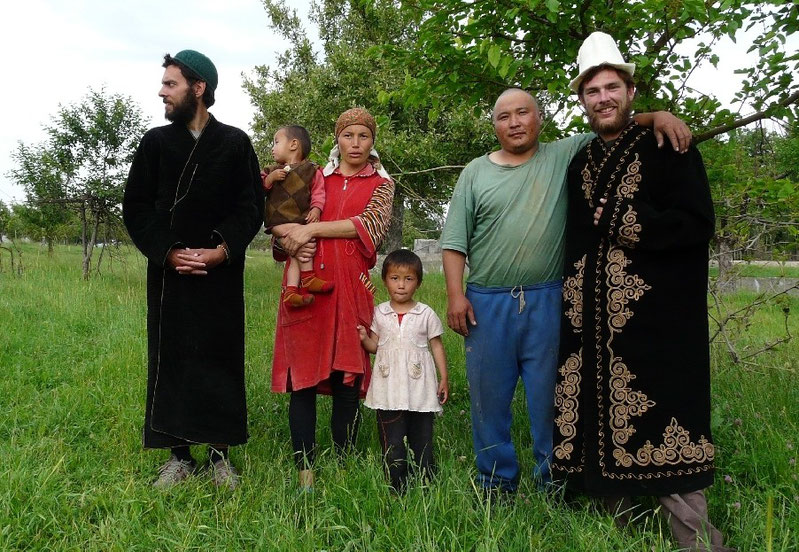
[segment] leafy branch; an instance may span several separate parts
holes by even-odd
[[[733,130],[772,116],[777,109],[787,107],[794,104],[799,104],[799,89],[782,100],[773,104],[766,109],[762,110],[733,122],[719,126],[713,129],[697,134],[694,138],[695,143],[700,143],[721,134],[727,133]]]

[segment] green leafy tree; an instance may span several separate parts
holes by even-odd
[[[591,32],[601,30],[615,37],[625,58],[635,63],[638,94],[634,107],[647,111],[665,108],[685,118],[694,128],[707,130],[699,136],[699,141],[767,116],[786,117],[797,112],[799,55],[786,39],[799,29],[799,8],[795,3],[778,0],[757,1],[643,0],[632,2],[605,2],[550,0],[477,0],[469,3],[458,0],[410,0],[402,5],[419,24],[416,42],[409,47],[399,44],[386,44],[384,52],[404,61],[410,76],[402,85],[407,104],[414,107],[454,101],[467,97],[476,112],[487,109],[486,101],[508,86],[518,86],[538,93],[551,116],[572,117],[570,126],[560,130],[552,126],[545,130],[544,137],[557,137],[575,127],[584,128],[583,117],[571,114],[576,104],[567,84],[577,74],[576,61],[579,45]],[[716,66],[719,60],[718,42],[724,37],[751,41],[750,50],[758,52],[758,64],[739,68],[745,79],[735,99],[752,105],[758,112],[744,119],[724,108],[713,94],[692,90],[687,83],[690,75],[708,64]]]
[[[0,199],[0,241],[3,235],[5,235],[7,231],[7,227],[11,216],[11,212],[7,205]]]
[[[637,95],[634,108],[644,111],[668,109],[684,119],[695,129],[697,143],[768,117],[788,123],[797,119],[799,56],[792,42],[799,27],[799,6],[795,3],[773,0],[764,1],[642,0],[631,3],[551,0],[478,0],[468,3],[455,0],[408,0],[401,5],[418,24],[416,39],[410,46],[386,43],[382,54],[406,65],[409,77],[403,82],[401,95],[410,107],[442,105],[467,99],[476,114],[488,112],[491,100],[504,88],[517,85],[538,94],[548,120],[566,121],[566,125],[545,125],[541,135],[547,141],[587,127],[583,116],[575,110],[578,105],[567,84],[577,74],[576,59],[581,42],[592,32],[601,30],[615,37],[625,58],[636,64]],[[715,158],[709,158],[708,167],[729,180],[724,184],[717,178],[716,195],[723,230],[719,231],[718,248],[722,265],[727,267],[745,235],[752,239],[746,225],[754,223],[752,218],[732,217],[731,212],[747,208],[746,198],[754,193],[773,198],[790,190],[794,184],[784,179],[765,177],[763,171],[736,173],[735,164],[725,162],[722,153],[738,149],[740,138],[734,136],[729,143],[717,144],[720,165],[714,168]],[[718,64],[721,54],[720,41],[729,38],[749,45],[749,51],[757,53],[757,63],[740,67],[744,82],[735,95],[736,111],[722,108],[713,91],[696,91],[689,86],[692,73]],[[759,210],[770,229],[762,238],[779,238],[775,245],[786,241],[783,235],[794,231],[774,208]],[[755,112],[742,118],[738,112],[751,105]],[[786,144],[783,160],[795,153]],[[741,174],[753,175],[744,185]]]
[[[109,229],[119,226],[121,202],[129,164],[145,128],[145,122],[140,108],[127,96],[89,89],[87,95],[78,103],[60,107],[45,130],[49,139],[43,144],[33,146],[19,145],[15,157],[18,167],[10,173],[16,181],[25,187],[28,206],[42,213],[42,223],[50,233],[64,220],[56,218],[63,213],[54,206],[69,207],[79,217],[83,250],[82,266],[84,279],[88,279],[92,268],[92,255],[102,230],[110,237]]]
[[[12,212],[4,202],[0,200],[0,273],[4,268],[3,263],[4,251],[7,252],[10,259],[11,270],[12,274],[17,272],[17,266],[20,266],[15,258],[15,253],[20,252],[15,246],[13,238],[9,240],[11,246],[5,246],[6,237],[12,228],[13,220]]]
[[[729,272],[732,258],[763,258],[771,255],[790,256],[799,253],[799,222],[795,219],[799,209],[799,198],[796,167],[797,162],[790,154],[799,142],[799,138],[793,134],[786,136],[760,129],[740,129],[731,132],[727,141],[708,141],[701,145],[715,202],[718,228],[716,234],[721,275]]]
[[[413,15],[393,1],[323,0],[312,2],[309,17],[319,30],[322,47],[322,54],[316,54],[296,11],[288,9],[282,1],[264,0],[264,5],[274,30],[287,39],[293,46],[280,56],[276,67],[258,66],[253,77],[245,80],[245,87],[257,109],[253,125],[255,147],[263,161],[269,159],[269,145],[276,129],[283,124],[300,124],[308,129],[315,143],[313,159],[323,164],[333,144],[332,132],[336,118],[343,111],[354,106],[365,107],[375,114],[379,128],[376,147],[386,168],[397,183],[392,226],[385,248],[399,247],[402,240],[402,224],[406,207],[414,212],[416,220],[427,212],[440,215],[463,162],[490,149],[494,142],[487,117],[475,117],[469,108],[453,104],[442,110],[434,100],[432,106],[408,108],[397,92],[408,76],[404,67],[393,58],[381,55],[381,47],[388,43],[411,47],[415,39],[417,26]]]
[[[44,241],[48,247],[48,253],[52,255],[54,242],[61,236],[64,225],[74,216],[65,200],[66,196],[66,174],[58,162],[52,149],[44,144],[27,145],[20,143],[12,156],[17,166],[9,172],[13,180],[24,188],[26,193],[26,206],[16,210],[17,216],[21,217],[24,234],[30,238]]]

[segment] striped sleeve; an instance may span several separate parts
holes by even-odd
[[[368,257],[376,254],[389,229],[392,212],[392,205],[395,186],[393,180],[384,180],[374,191],[362,214],[351,218],[358,234],[362,251]]]

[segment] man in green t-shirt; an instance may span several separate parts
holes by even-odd
[[[472,160],[461,174],[453,194],[441,240],[448,298],[448,326],[465,337],[467,378],[469,382],[474,448],[477,457],[478,479],[483,488],[515,491],[519,478],[519,465],[510,435],[512,398],[520,377],[525,387],[536,465],[533,474],[541,485],[549,482],[552,445],[554,385],[558,353],[561,287],[566,208],[565,176],[571,158],[595,135],[587,133],[551,143],[539,143],[540,115],[536,99],[521,89],[508,89],[498,97],[491,117],[501,149]],[[662,142],[664,132],[678,150],[687,149],[691,135],[686,126],[670,114],[637,114],[638,123],[654,127]],[[468,256],[470,270],[465,294],[462,281]]]

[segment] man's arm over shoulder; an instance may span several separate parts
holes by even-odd
[[[666,138],[673,149],[681,153],[685,153],[690,145],[692,140],[692,134],[689,127],[679,118],[667,111],[636,113],[632,118],[639,124],[653,130],[659,148],[663,148]]]
[[[572,158],[597,136],[593,133],[580,133],[547,144],[550,147],[555,148],[563,153],[568,159]]]

